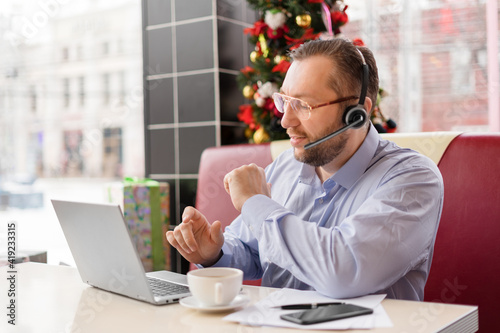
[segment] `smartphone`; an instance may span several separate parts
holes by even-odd
[[[331,305],[308,310],[281,315],[280,318],[298,324],[307,325],[351,317],[373,313],[373,310],[369,308],[348,304],[341,304],[337,305]]]

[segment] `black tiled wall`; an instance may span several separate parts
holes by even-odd
[[[244,129],[237,119],[238,107],[245,102],[236,84],[236,76],[241,68],[249,64],[248,56],[251,50],[248,38],[243,32],[245,27],[250,27],[256,19],[256,14],[248,8],[246,0],[143,0],[143,14],[144,104],[146,155],[146,172],[148,177],[169,183],[171,190],[171,224],[177,224],[183,209],[188,205],[195,205],[197,174],[201,153],[207,147],[244,142]],[[175,254],[173,260],[175,270],[184,272],[188,266]]]
[[[179,123],[193,122],[212,121],[216,121],[215,94],[215,88],[214,73],[203,73],[178,77],[179,119]]]
[[[172,45],[172,27],[166,27],[159,29],[151,30],[146,32],[143,43],[147,43],[147,57],[144,57],[145,61],[147,58],[147,66],[152,69],[146,74],[156,74],[173,73],[173,56],[172,52],[165,52],[165,45]]]
[[[173,85],[173,78],[165,78],[160,80],[148,81],[146,82],[147,88],[147,96],[149,108],[144,110],[148,113],[149,124],[172,124],[174,120]]]

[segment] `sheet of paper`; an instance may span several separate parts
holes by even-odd
[[[370,295],[357,298],[347,299],[333,299],[322,295],[314,291],[304,291],[286,288],[275,292],[251,306],[228,315],[223,320],[238,322],[242,324],[254,326],[272,326],[303,329],[331,330],[338,329],[368,329],[376,327],[391,327],[392,323],[380,303],[385,297],[385,295]],[[297,310],[281,310],[279,306],[291,304],[306,303],[333,302],[336,301],[343,302],[371,308],[375,311],[373,314],[349,318],[311,325],[301,325],[292,323],[279,318],[282,314],[299,311]]]

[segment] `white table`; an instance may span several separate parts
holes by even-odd
[[[195,333],[226,332],[250,333],[269,332],[302,332],[298,330],[266,327],[251,327],[220,320],[228,313],[202,313],[195,310],[185,308],[178,304],[158,306],[152,305],[96,289],[83,283],[76,269],[71,267],[32,263],[16,264],[17,277],[16,294],[16,326],[8,325],[8,310],[4,305],[9,303],[8,291],[10,288],[8,266],[0,267],[0,303],[2,307],[0,332],[48,332],[52,333],[75,332],[189,332]],[[348,332],[474,332],[478,330],[478,307],[472,306],[393,300],[385,299],[382,304],[393,322],[394,327],[369,330],[352,330]],[[244,290],[250,297],[253,303],[277,290],[271,288],[245,286]]]

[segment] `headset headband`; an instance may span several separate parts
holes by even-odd
[[[360,55],[362,60],[362,67],[363,73],[362,80],[362,84],[360,96],[358,104],[360,105],[364,105],[366,96],[367,94],[369,75],[369,69],[364,57],[361,51],[357,48],[356,49]]]

